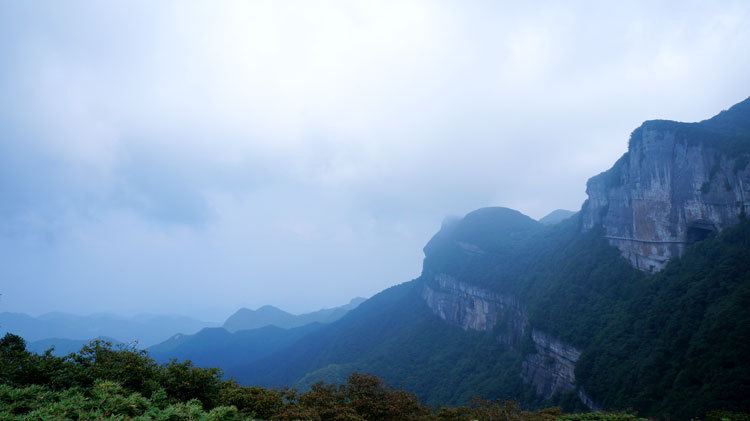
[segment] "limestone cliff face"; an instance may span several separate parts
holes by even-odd
[[[512,297],[491,292],[459,281],[451,275],[440,273],[422,287],[422,297],[432,311],[442,319],[452,324],[457,325],[466,330],[490,331],[499,326],[498,339],[502,342],[508,344],[519,344],[525,332],[528,322],[525,312],[516,299]]]
[[[541,331],[532,329],[526,308],[509,290],[501,287],[506,280],[503,263],[515,260],[519,243],[543,226],[516,211],[500,208],[486,208],[470,213],[464,218],[446,223],[425,248],[425,260],[421,277],[422,282],[421,297],[433,313],[445,321],[466,330],[490,332],[498,341],[507,345],[523,359],[523,368],[519,375],[527,383],[533,386],[540,396],[549,398],[558,393],[578,393],[582,401],[590,406],[594,404],[576,384],[574,369],[581,351]],[[523,345],[529,338],[533,341],[535,352],[529,353]],[[492,290],[481,285],[493,284]]]
[[[575,390],[575,365],[582,353],[577,349],[558,340],[551,336],[533,329],[532,336],[536,350],[536,354],[531,354],[523,361],[522,377],[529,383],[534,385],[539,395],[549,398],[557,392],[569,392]]]
[[[430,309],[443,320],[467,330],[490,331],[497,335],[498,340],[520,350],[520,345],[530,328],[526,311],[514,297],[496,293],[462,282],[449,274],[440,273],[426,280],[422,290],[422,297]],[[576,384],[575,367],[582,351],[538,330],[531,329],[531,337],[536,351],[524,356],[521,375],[524,382],[532,385],[539,395],[547,399],[559,393],[576,393],[584,404],[593,409],[598,408],[591,398]]]
[[[747,131],[746,125],[750,118],[750,101],[745,101],[709,120],[699,123],[680,123],[668,121],[648,121],[633,133],[627,153],[609,170],[590,179],[587,184],[588,199],[581,210],[584,231],[601,225],[604,235],[634,267],[646,271],[659,271],[673,257],[681,255],[686,246],[724,228],[736,224],[741,216],[750,213],[750,174]]]
[[[681,123],[666,121],[648,121],[633,133],[627,153],[608,171],[590,179],[587,185],[588,198],[581,210],[580,218],[583,230],[597,229],[636,267],[645,271],[659,271],[671,257],[680,256],[688,245],[736,223],[750,211],[750,99],[713,118],[699,123]],[[447,222],[425,247],[421,297],[433,313],[442,319],[465,330],[486,331],[515,351],[522,362],[519,376],[541,396],[548,399],[558,394],[575,393],[583,403],[593,410],[599,407],[578,384],[575,372],[582,350],[531,324],[525,305],[513,293],[525,294],[516,282],[524,270],[534,266],[533,247],[525,249],[525,240],[541,233],[542,225],[514,211],[500,208],[486,208],[471,213],[464,218]]]

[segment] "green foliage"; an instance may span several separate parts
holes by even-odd
[[[193,366],[190,361],[179,362],[175,361],[171,361],[162,368],[159,373],[160,384],[171,399],[178,401],[185,401],[191,399],[197,399],[204,405],[211,407],[218,403],[220,392],[222,388],[221,371],[215,368],[200,368]]]
[[[284,406],[284,394],[279,391],[266,389],[258,387],[241,387],[236,382],[228,381],[223,384],[219,394],[219,400],[221,405],[232,406],[236,408],[244,415],[248,417],[257,417],[263,419],[268,419],[282,410]]]
[[[641,418],[633,414],[625,412],[591,412],[587,413],[579,413],[563,415],[557,418],[557,421],[646,421],[646,418]]]
[[[687,418],[717,409],[750,411],[750,367],[747,363],[750,347],[747,335],[750,330],[750,223],[744,222],[691,247],[683,257],[672,262],[661,272],[649,278],[610,311],[602,314],[607,326],[597,331],[590,346],[580,359],[577,372],[588,392],[607,407],[632,407],[646,413],[677,418]]]
[[[518,400],[530,408],[553,404],[569,411],[581,408],[574,393],[544,401],[519,377],[524,356],[536,351],[528,336],[512,346],[497,339],[503,329],[487,332],[466,331],[443,322],[427,308],[420,294],[430,276],[383,291],[334,324],[321,329],[238,373],[241,381],[282,386],[303,379],[305,393],[244,386],[222,379],[220,370],[195,367],[188,361],[158,365],[142,351],[98,341],[65,358],[28,353],[21,338],[9,334],[0,340],[0,419],[253,419],[304,419],[327,420],[403,419],[638,420],[633,413],[582,413],[565,415],[558,409],[526,411],[506,399]],[[463,244],[438,235],[431,243],[424,274],[445,273],[520,300],[532,326],[583,349],[575,375],[595,401],[607,408],[633,408],[641,413],[667,418],[746,419],[750,382],[750,340],[750,222],[744,222],[694,246],[656,275],[646,275],[633,269],[595,230],[582,235],[577,217],[546,228],[512,213],[494,210],[473,215],[474,227],[449,227],[444,234],[457,235]],[[500,399],[432,410],[417,400],[417,396],[430,405],[466,403],[476,394]],[[416,395],[386,387],[386,382],[407,389]],[[378,373],[382,380],[355,371]],[[315,383],[322,378],[335,383]],[[494,224],[486,218],[502,218]]]
[[[533,421],[555,421],[562,413],[560,408],[548,408],[537,411],[528,411],[522,410],[518,404],[513,401],[487,400],[475,398],[468,407],[440,408],[437,412],[435,417],[439,420],[503,420],[514,421],[518,420]]]
[[[498,340],[504,325],[491,332],[466,331],[443,322],[427,308],[420,294],[436,273],[448,273],[459,280],[517,298],[523,304],[530,326],[584,350],[576,367],[576,378],[597,404],[614,409],[633,408],[643,414],[683,419],[702,416],[715,409],[750,412],[750,365],[745,361],[750,352],[750,222],[745,222],[690,247],[683,258],[674,260],[660,274],[648,275],[634,269],[597,229],[582,233],[579,219],[574,217],[548,228],[538,228],[511,214],[494,215],[515,220],[521,227],[510,232],[523,233],[517,239],[506,236],[482,218],[475,218],[479,228],[490,230],[476,239],[437,235],[427,250],[423,278],[383,291],[335,324],[262,361],[262,370],[249,368],[243,380],[275,384],[313,384],[315,379],[337,380],[356,370],[371,372],[414,393],[430,405],[463,404],[476,395],[517,400],[530,407],[556,404],[569,411],[580,411],[583,405],[574,393],[544,401],[520,377],[524,356],[537,351],[529,338],[510,346]],[[473,228],[453,225],[445,233],[475,232]],[[494,235],[505,240],[483,241]]]
[[[706,417],[706,421],[750,421],[750,414],[746,413],[742,413],[726,411],[713,411],[708,413]]]
[[[470,407],[442,408],[436,412],[421,403],[414,394],[388,387],[377,377],[359,373],[351,374],[344,385],[317,383],[301,395],[293,390],[271,390],[258,387],[243,387],[232,381],[221,381],[219,370],[198,368],[187,362],[172,362],[163,366],[157,365],[145,353],[126,347],[114,347],[106,342],[94,341],[79,352],[63,358],[49,355],[40,356],[27,351],[21,338],[8,334],[0,342],[0,360],[3,364],[0,380],[0,419],[11,421],[51,420],[226,421],[259,419],[340,421],[389,420],[500,419],[552,421],[561,414],[558,408],[533,412],[521,410],[514,402],[477,401]],[[69,373],[76,374],[66,386],[52,380]]]
[[[146,351],[136,349],[134,346],[120,345],[114,347],[111,343],[97,339],[82,348],[79,352],[69,355],[68,360],[73,363],[72,367],[80,368],[77,381],[84,385],[88,384],[100,379],[108,380],[119,383],[125,388],[145,394],[151,394],[156,388],[155,378],[160,370],[156,363],[148,357]]]

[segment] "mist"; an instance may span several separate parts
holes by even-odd
[[[296,313],[339,305],[420,275],[424,245],[447,217],[487,206],[507,206],[537,219],[557,208],[577,210],[585,199],[585,180],[609,167],[626,150],[629,133],[645,120],[661,118],[683,121],[702,120],[750,95],[749,6],[748,2],[629,2],[625,4],[422,1],[83,2],[28,1],[3,4],[0,21],[0,311],[95,313],[176,313],[220,321],[241,306],[275,305]]]

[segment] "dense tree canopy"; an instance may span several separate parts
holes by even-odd
[[[377,377],[359,373],[352,374],[344,384],[315,384],[302,394],[290,389],[275,390],[256,387],[243,387],[232,381],[222,380],[220,370],[194,367],[189,361],[159,365],[143,351],[123,346],[115,347],[106,342],[94,341],[78,352],[64,357],[57,357],[48,352],[42,355],[27,352],[23,338],[8,334],[0,340],[0,419],[7,420],[198,420],[239,420],[262,419],[289,420],[534,420],[542,421],[588,419],[635,420],[636,416],[625,413],[606,413],[565,415],[557,408],[526,412],[513,402],[474,400],[470,406],[433,408],[423,405],[413,394],[388,387]]]

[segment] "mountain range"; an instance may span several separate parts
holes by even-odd
[[[98,337],[106,337],[124,343],[132,343],[139,347],[147,347],[165,340],[177,332],[194,333],[205,327],[214,326],[214,323],[206,322],[184,316],[171,315],[142,314],[131,317],[126,317],[109,314],[76,315],[56,312],[34,317],[26,314],[3,312],[0,316],[0,335],[11,332],[20,336],[31,342],[45,340],[49,343],[68,348],[67,340],[74,340],[83,343]]]
[[[205,322],[182,316],[144,314],[128,317],[106,314],[97,314],[84,316],[55,312],[35,317],[21,313],[0,312],[0,335],[11,332],[25,338],[31,351],[41,353],[52,347],[56,355],[65,355],[79,349],[93,339],[102,339],[115,344],[131,344],[141,348],[149,348],[157,359],[166,361],[170,358],[190,359],[200,363],[203,359],[200,351],[193,353],[195,343],[212,340],[229,344],[226,352],[215,354],[223,356],[220,366],[224,367],[236,358],[232,354],[236,347],[248,347],[253,340],[258,340],[261,344],[259,349],[273,349],[286,343],[281,337],[288,341],[299,337],[299,332],[310,332],[316,325],[334,322],[366,300],[358,296],[345,305],[297,315],[285,311],[273,306],[267,305],[254,310],[243,308],[234,313],[224,322],[223,327],[216,327],[216,323]],[[238,332],[255,328],[259,331],[248,334]]]
[[[515,399],[527,406],[560,405],[567,409],[634,409],[645,415],[671,419],[689,419],[716,409],[750,411],[750,258],[750,135],[750,98],[703,122],[648,121],[632,132],[627,151],[609,170],[587,181],[587,199],[576,214],[560,213],[540,222],[508,208],[481,208],[458,220],[448,220],[425,246],[421,276],[383,291],[327,325],[310,325],[293,338],[274,329],[242,331],[256,337],[248,346],[220,331],[205,332],[206,340],[193,339],[192,351],[204,365],[221,365],[223,344],[252,356],[224,363],[226,374],[245,384],[306,387],[320,380],[339,382],[355,370],[373,373],[435,405],[467,402],[474,396]],[[262,335],[283,337],[271,351],[256,352]]]
[[[313,312],[297,315],[292,314],[271,305],[262,306],[256,310],[242,308],[230,316],[223,324],[224,329],[233,332],[249,329],[254,329],[270,325],[287,329],[306,325],[312,323],[329,323],[339,319],[349,311],[355,308],[360,304],[365,301],[365,298],[357,297],[345,305],[328,309],[323,309]]]
[[[199,366],[220,368],[229,373],[233,373],[240,367],[267,356],[295,342],[310,333],[316,331],[326,324],[337,320],[367,300],[358,296],[345,305],[303,314],[295,315],[269,305],[253,310],[242,308],[227,319],[222,327],[204,329],[192,335],[177,334],[163,342],[148,348],[149,354],[158,362],[166,362],[172,359],[189,360]]]
[[[49,350],[51,350],[53,355],[60,357],[63,357],[72,353],[79,351],[93,340],[101,340],[110,343],[115,346],[127,345],[115,339],[108,337],[98,337],[96,338],[83,340],[60,338],[50,338],[27,342],[26,346],[28,351],[38,354],[43,354]]]

